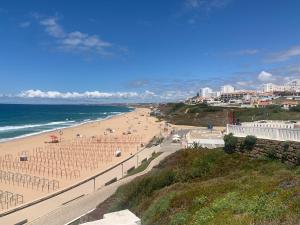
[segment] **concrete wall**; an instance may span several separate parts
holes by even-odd
[[[245,137],[248,135],[252,135],[257,137],[258,138],[269,139],[273,140],[286,141],[295,141],[300,142],[300,129],[279,128],[258,127],[251,127],[236,125],[229,125],[228,123],[227,128],[227,134],[231,133],[235,136],[240,137]]]
[[[39,217],[52,211],[64,204],[75,199],[87,194],[91,193],[98,189],[102,187],[108,182],[115,178],[120,179],[127,174],[127,170],[131,168],[136,167],[141,164],[142,160],[150,158],[154,152],[158,152],[160,149],[159,145],[154,147],[146,148],[141,150],[134,155],[126,159],[122,162],[95,176],[89,178],[68,188],[59,191],[32,202],[26,203],[22,205],[4,212],[0,213],[0,224],[7,225],[12,225],[20,222],[25,220],[32,221]]]
[[[223,147],[224,145],[224,140],[222,139],[192,139],[194,140],[190,140],[190,142],[187,142],[187,147],[193,147],[194,143],[196,143],[202,147],[205,148],[213,149],[214,148]]]

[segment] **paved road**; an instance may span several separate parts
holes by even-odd
[[[134,175],[120,180],[108,186],[106,186],[95,192],[85,196],[75,201],[73,201],[37,219],[29,224],[32,225],[63,225],[68,223],[96,208],[97,205],[104,201],[109,197],[114,194],[118,187],[129,182],[135,178],[149,172],[152,168],[169,155],[180,149],[181,149],[181,145],[172,143],[170,137],[161,144],[161,152],[164,152],[153,160],[149,165],[146,170]],[[179,131],[178,134],[182,136],[188,131]]]

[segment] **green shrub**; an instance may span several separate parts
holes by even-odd
[[[300,112],[300,105],[298,105],[293,107],[292,108],[291,106],[290,111],[295,112]]]
[[[233,153],[235,150],[238,142],[238,138],[233,136],[233,134],[231,133],[229,134],[224,136],[224,140],[225,144],[224,147],[224,151],[227,153]]]
[[[256,137],[251,135],[247,135],[245,139],[244,140],[243,145],[246,150],[252,150],[254,146],[256,143],[257,139]]]
[[[267,152],[267,157],[272,160],[273,160],[277,159],[276,149],[273,147],[271,147]]]

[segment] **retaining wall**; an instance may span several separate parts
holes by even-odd
[[[248,150],[243,147],[244,138],[238,138],[238,143],[236,148],[235,151],[245,154],[252,158],[270,157],[278,159],[285,163],[292,165],[299,165],[300,163],[300,142],[290,142],[292,141],[285,142],[273,140],[261,139],[257,139],[255,144],[252,150]]]
[[[144,148],[134,155],[131,156],[114,166],[96,175],[71,186],[62,190],[56,192],[34,201],[26,203],[17,207],[4,212],[0,213],[0,224],[6,225],[23,224],[28,221],[29,222],[34,220],[54,210],[64,204],[74,200],[83,196],[84,195],[89,194],[97,190],[113,180],[115,177],[117,181],[127,174],[127,170],[138,167],[144,159],[149,159],[154,152],[158,152],[161,148],[158,146],[148,148]]]

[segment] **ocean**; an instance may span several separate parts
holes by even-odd
[[[124,106],[84,105],[37,105],[15,104],[0,104],[0,142],[50,131],[52,130],[75,126],[80,124],[98,120],[102,120],[109,117],[123,113],[132,111],[132,109]]]

